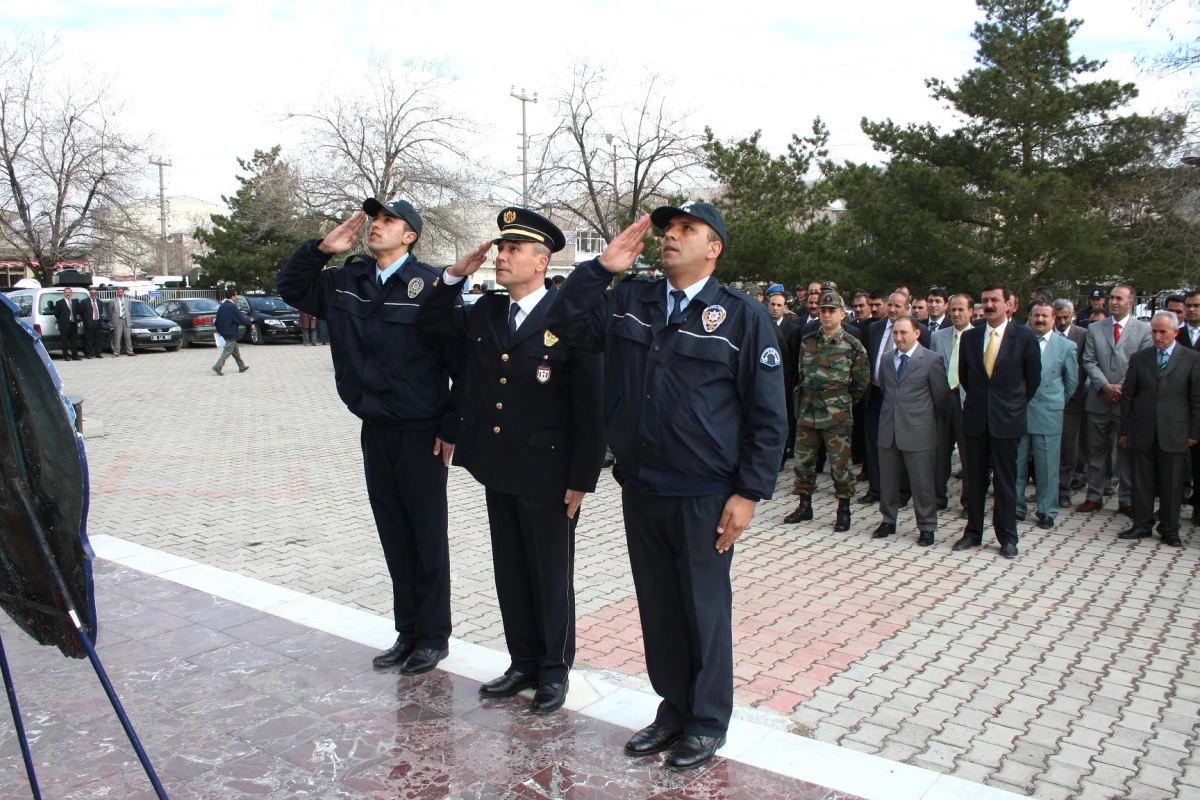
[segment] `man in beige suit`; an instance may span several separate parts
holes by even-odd
[[[1133,317],[1132,311],[1137,298],[1132,286],[1123,283],[1113,288],[1109,298],[1110,316],[1088,325],[1083,358],[1084,369],[1089,382],[1085,403],[1087,415],[1086,425],[1089,447],[1087,498],[1075,510],[1086,514],[1102,508],[1105,487],[1110,477],[1118,481],[1118,511],[1132,517],[1131,474],[1128,453],[1116,447],[1121,425],[1121,395],[1130,357],[1138,351],[1152,345],[1150,325]]]
[[[878,376],[883,397],[879,420],[878,448],[880,463],[880,507],[882,521],[872,536],[878,540],[895,534],[902,473],[908,472],[919,533],[918,545],[932,546],[937,522],[936,476],[938,432],[937,420],[945,414],[951,399],[945,363],[941,355],[918,344],[917,323],[911,315],[898,317],[892,324],[895,349],[881,359]]]

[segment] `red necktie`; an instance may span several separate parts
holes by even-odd
[[[98,310],[96,301],[92,300],[93,321],[94,320],[98,319]]]
[[[1120,337],[1121,333],[1121,323],[1114,323],[1114,344],[1119,344]]]

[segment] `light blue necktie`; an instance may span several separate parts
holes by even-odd
[[[1161,377],[1165,372],[1168,361],[1168,354],[1166,350],[1160,350],[1158,354],[1158,366],[1159,376]]]

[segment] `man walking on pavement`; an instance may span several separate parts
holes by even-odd
[[[707,202],[690,202],[678,207],[661,207],[617,235],[598,259],[579,264],[558,293],[548,313],[547,326],[568,343],[605,353],[605,408],[611,449],[617,458],[613,476],[621,483],[625,526],[650,681],[662,699],[653,723],[629,738],[624,752],[635,758],[672,749],[665,766],[674,770],[690,770],[709,762],[724,742],[733,708],[732,591],[730,572],[734,544],[750,522],[757,502],[773,495],[787,428],[781,358],[766,310],[749,295],[723,287],[712,275],[728,241],[721,212]],[[615,276],[629,269],[640,254],[651,223],[664,230],[662,252],[664,278],[654,282],[624,281],[608,290]]]
[[[551,221],[526,209],[510,207],[498,213],[499,237],[480,245],[442,273],[417,315],[418,326],[442,337],[469,345],[466,367],[469,390],[453,460],[485,486],[496,589],[511,663],[503,675],[480,686],[483,698],[507,698],[531,687],[536,691],[530,710],[537,715],[558,710],[566,699],[575,652],[574,560],[576,528],[583,496],[594,491],[604,456],[601,355],[569,347],[545,326],[545,315],[557,292],[544,285],[551,254],[565,248],[565,236]],[[463,280],[479,270],[493,244],[497,245],[496,280],[509,294],[488,294],[471,306],[457,305]]]
[[[242,360],[238,340],[241,334],[239,326],[250,327],[253,323],[240,310],[237,305],[237,291],[229,288],[225,293],[225,300],[220,304],[215,320],[216,331],[221,336],[225,343],[218,360],[210,369],[218,376],[223,376],[222,369],[227,359],[232,357],[238,366],[239,374],[250,369]]]
[[[828,284],[819,301],[820,330],[804,336],[799,347],[796,389],[794,402],[796,425],[794,493],[800,498],[798,507],[783,520],[789,524],[811,520],[813,516],[811,499],[815,486],[817,457],[823,443],[828,456],[838,507],[834,530],[840,532],[849,530],[851,523],[850,501],[853,496],[855,482],[851,467],[852,408],[861,398],[869,382],[870,374],[866,350],[861,343],[843,330],[844,304],[835,284]]]
[[[322,239],[303,243],[278,275],[277,288],[285,302],[328,323],[337,391],[349,410],[363,421],[360,438],[367,490],[392,584],[396,642],[372,661],[377,668],[399,665],[404,676],[430,672],[448,654],[451,614],[446,478],[461,417],[450,389],[450,379],[459,367],[461,348],[423,331],[416,323],[417,314],[440,272],[418,260],[412,251],[422,232],[422,219],[410,202],[398,199],[385,203],[370,197],[357,212]],[[352,254],[341,268],[324,269],[333,256],[351,251],[368,215],[371,219],[367,248],[371,255]],[[455,396],[463,383],[455,380]]]

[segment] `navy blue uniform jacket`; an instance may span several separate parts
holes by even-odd
[[[441,273],[410,255],[401,268],[388,279],[381,292],[376,285],[376,259],[358,253],[349,257],[341,268],[324,269],[331,256],[317,249],[318,239],[303,243],[277,276],[277,291],[287,303],[327,322],[338,393],[350,411],[365,421],[413,430],[434,429],[441,440],[454,443],[460,417],[448,383],[459,365],[460,350],[454,343],[441,341],[416,325],[417,311]]]
[[[667,326],[665,278],[654,282],[624,281],[606,292],[614,276],[594,260],[580,264],[559,290],[547,314],[546,326],[573,346],[605,352],[604,371],[605,419],[609,440],[621,478],[640,490],[670,496],[699,496],[736,493],[754,501],[772,497],[787,432],[782,361],[767,311],[755,299],[723,287],[711,277],[688,307],[681,327]]]
[[[225,340],[238,339],[240,332],[237,326],[251,327],[252,321],[245,316],[233,301],[227,299],[220,303],[215,319],[215,326],[218,334]]]
[[[486,294],[473,305],[453,307],[462,286],[437,283],[418,313],[418,324],[432,333],[466,343],[466,392],[462,402],[462,420],[453,460],[490,490],[517,496],[563,498],[567,489],[594,493],[605,452],[602,412],[602,356],[572,347],[546,332],[545,315],[556,293],[549,290],[524,320],[510,341],[507,332],[510,300],[507,294]]]

